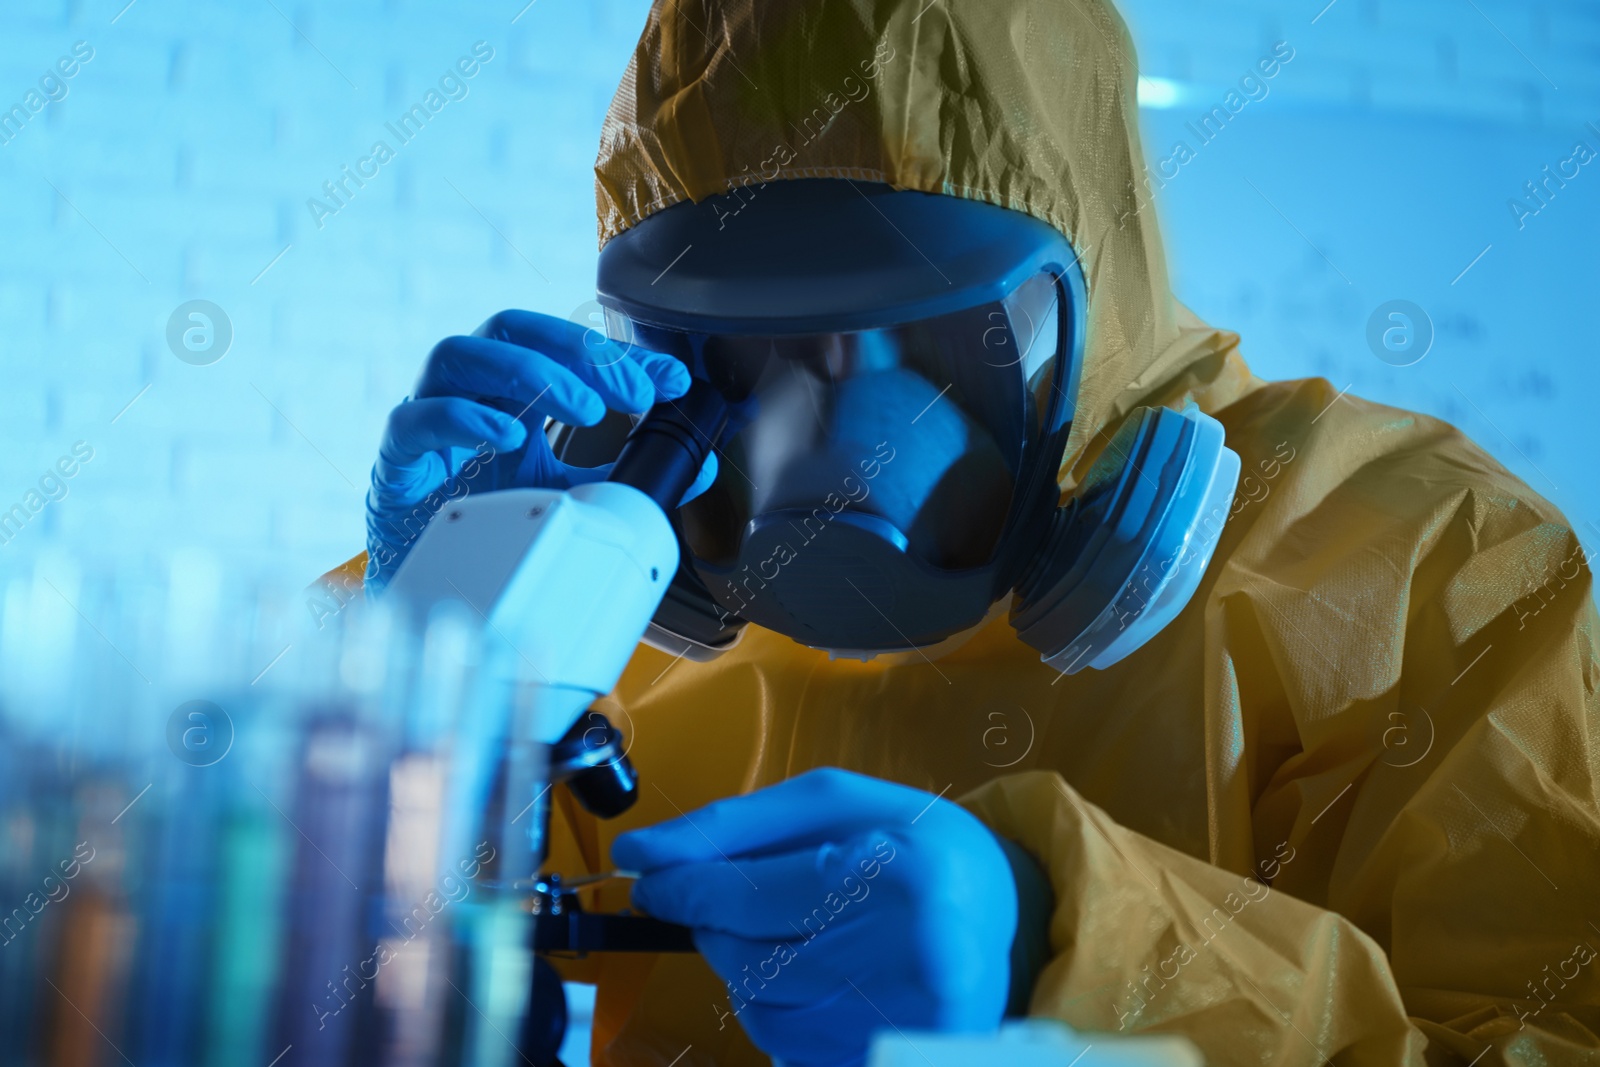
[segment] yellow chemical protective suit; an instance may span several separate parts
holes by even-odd
[[[1588,562],[1564,517],[1446,423],[1337,394],[1324,379],[1265,384],[1248,374],[1232,334],[1203,325],[1172,298],[1137,140],[1133,46],[1107,0],[658,0],[604,126],[596,174],[601,243],[667,205],[796,177],[848,178],[988,201],[1052,223],[1082,252],[1089,293],[1086,369],[1062,485],[1076,485],[1124,415],[1137,405],[1197,403],[1221,421],[1244,466],[1240,489],[1199,593],[1170,627],[1111,669],[1058,677],[998,614],[952,652],[839,662],[752,626],[734,650],[704,665],[641,647],[604,709],[631,739],[642,798],[622,819],[601,823],[561,802],[551,867],[570,874],[607,869],[615,835],[830,764],[954,797],[1038,857],[1054,884],[1051,959],[1033,991],[1031,1011],[1087,1030],[1184,1034],[1215,1064],[1600,1064],[1600,668]],[[724,986],[698,956],[614,956],[578,961],[568,973],[599,984],[593,1051],[596,1064],[764,1064],[739,1028]],[[626,883],[591,890],[592,907],[626,907]]]

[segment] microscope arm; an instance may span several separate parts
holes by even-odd
[[[630,434],[607,480],[566,489],[514,489],[468,496],[446,506],[425,528],[387,590],[419,623],[450,602],[465,604],[481,626],[483,661],[456,735],[455,770],[447,802],[444,857],[466,854],[480,840],[497,774],[504,770],[505,811],[501,826],[486,828],[500,855],[498,882],[505,887],[532,879],[544,857],[544,820],[536,813],[518,830],[512,812],[542,801],[552,782],[549,753],[597,698],[613,690],[679,567],[678,541],[669,516],[694,481],[727,420],[727,410],[715,388],[697,379],[684,397],[657,403]]]

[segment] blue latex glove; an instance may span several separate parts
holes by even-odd
[[[429,354],[412,396],[391,411],[375,464],[367,500],[368,589],[375,591],[385,586],[428,521],[448,502],[473,492],[516,487],[564,488],[605,478],[611,467],[581,468],[559,462],[542,431],[547,416],[571,425],[594,425],[608,409],[641,414],[659,399],[674,399],[685,394],[691,381],[685,365],[669,355],[612,342],[597,330],[542,314],[514,310],[497,313],[470,335],[445,338]],[[717,473],[713,454],[685,501],[704,490]]]
[[[831,768],[817,770],[751,794],[716,802],[682,818],[621,835],[611,849],[616,866],[645,872],[632,891],[634,905],[656,917],[694,927],[696,947],[728,986],[730,1014],[761,1050],[787,1065],[843,1065],[863,1062],[873,1031],[893,1025],[903,1030],[981,1031],[996,1028],[1006,1008],[1018,911],[1012,867],[996,835],[959,805],[915,789]]]

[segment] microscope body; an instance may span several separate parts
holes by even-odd
[[[670,517],[701,472],[729,417],[723,399],[709,383],[697,379],[683,396],[659,402],[633,427],[606,479],[565,490],[525,488],[468,495],[450,503],[427,525],[386,590],[419,625],[452,603],[465,605],[477,622],[481,658],[454,734],[442,818],[440,862],[492,846],[496,860],[479,873],[476,902],[462,910],[452,964],[475,1011],[462,1016],[456,1063],[493,1067],[524,1061],[539,1067],[557,1066],[566,1013],[561,981],[543,955],[597,951],[694,951],[689,929],[638,915],[584,913],[574,888],[540,869],[547,855],[551,787],[562,781],[591,814],[611,818],[630,806],[637,784],[618,732],[588,706],[615,687],[669,587],[679,563],[679,542]]]
[[[527,723],[529,740],[552,745],[561,738],[591,702],[614,687],[665,593],[679,562],[678,541],[665,512],[641,490],[616,482],[594,482],[568,490],[516,489],[466,496],[446,506],[424,530],[387,590],[423,614],[444,601],[462,601],[480,617],[487,631],[492,670],[507,682],[530,685],[541,691]]]
[[[551,750],[582,720],[591,703],[614,688],[667,588],[678,563],[678,542],[666,513],[642,491],[617,482],[595,482],[568,490],[514,489],[463,497],[444,508],[422,533],[385,594],[401,601],[418,622],[449,602],[465,604],[480,625],[482,656],[473,696],[456,736],[442,855],[469,854],[478,842],[488,840],[500,856],[496,881],[505,887],[530,884],[545,856],[544,817],[552,784]],[[581,731],[604,743],[612,731]],[[560,762],[568,772],[581,771],[569,756]]]
[[[454,738],[440,845],[442,863],[490,844],[496,861],[481,874],[474,905],[460,913],[454,979],[490,1016],[464,1015],[456,1063],[488,1066],[526,1061],[541,1067],[555,1064],[566,1026],[565,998],[559,977],[542,955],[614,948],[653,951],[692,951],[688,931],[639,916],[584,913],[575,891],[539,870],[546,856],[551,789],[565,779],[585,806],[603,816],[616,815],[633,800],[634,777],[616,730],[587,708],[614,687],[648,625],[678,565],[678,543],[666,512],[644,492],[623,483],[596,482],[568,490],[512,489],[462,498],[447,505],[425,529],[384,594],[399,601],[419,625],[450,601],[465,605],[478,624],[482,659]],[[514,1050],[500,1034],[517,1034]]]

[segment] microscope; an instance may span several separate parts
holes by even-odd
[[[586,912],[579,904],[578,889],[593,878],[567,881],[540,870],[546,857],[553,788],[566,788],[589,813],[610,819],[631,807],[639,784],[619,731],[589,705],[613,689],[656,612],[680,563],[680,542],[671,518],[727,423],[727,408],[714,387],[697,379],[683,397],[657,403],[630,432],[607,480],[565,489],[512,489],[464,497],[446,505],[425,528],[386,592],[420,623],[448,602],[464,605],[476,620],[483,653],[455,742],[444,812],[443,857],[469,854],[476,842],[489,841],[496,857],[477,877],[481,905],[457,936],[458,979],[476,1010],[462,1014],[460,1063],[530,1062],[537,1067],[556,1067],[567,1015],[563,986],[545,955],[625,951],[694,951],[689,929],[640,915]],[[509,1048],[507,1029],[518,1034]]]

